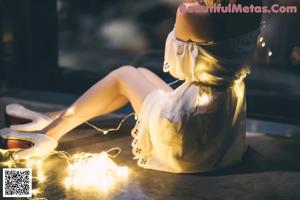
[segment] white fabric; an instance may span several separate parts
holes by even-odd
[[[44,134],[33,133],[21,132],[17,132],[8,128],[5,128],[0,130],[0,137],[1,137],[8,140],[11,139],[16,139],[29,141],[33,143],[33,146],[27,149],[18,151],[13,153],[13,158],[17,160],[20,159],[40,158],[44,158],[48,156],[57,146],[57,144],[58,144],[56,140]]]
[[[24,124],[16,125],[12,125],[9,127],[13,130],[18,131],[23,131],[28,132],[33,131],[37,131],[41,130],[46,127],[51,123],[52,123],[53,119],[42,113],[36,112],[28,109],[21,105],[17,104],[10,104],[6,106],[6,113],[11,116],[31,120],[32,122]]]
[[[177,173],[189,173],[210,171],[228,166],[240,161],[246,149],[245,132],[246,111],[245,88],[243,80],[249,72],[247,67],[243,65],[247,55],[252,52],[255,46],[258,30],[245,35],[216,44],[209,44],[201,45],[189,42],[183,42],[176,39],[174,32],[170,33],[166,42],[164,71],[179,79],[184,80],[183,84],[173,91],[168,93],[161,90],[156,90],[148,95],[145,99],[136,124],[132,132],[134,139],[132,143],[134,158],[138,160],[138,165],[145,168]],[[219,49],[226,48],[231,52],[228,56]]]
[[[221,84],[229,85],[240,75],[239,73],[247,72],[248,67],[243,65],[249,54],[251,52],[256,48],[256,38],[259,31],[256,30],[245,35],[240,36],[236,38],[226,40],[222,42],[216,43],[211,42],[205,43],[184,42],[176,39],[174,30],[171,32],[167,38],[165,50],[165,59],[163,71],[168,72],[174,77],[181,80],[185,80],[191,82],[199,82],[206,83],[210,85],[223,85]]]

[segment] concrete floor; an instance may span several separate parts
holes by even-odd
[[[69,153],[88,152],[97,153],[115,147],[120,147],[123,152],[114,160],[120,165],[125,165],[129,166],[130,172],[128,181],[105,194],[100,192],[89,192],[67,191],[63,186],[61,181],[65,173],[66,164],[64,160],[56,157],[49,158],[45,163],[46,169],[47,180],[44,184],[36,183],[34,185],[38,184],[42,192],[35,197],[53,200],[68,199],[66,200],[109,199],[135,200],[148,199],[214,199],[219,200],[223,199],[234,200],[246,199],[253,200],[267,200],[265,199],[280,200],[285,199],[292,200],[300,199],[300,139],[296,139],[280,137],[274,137],[258,133],[248,133],[247,137],[249,145],[249,149],[244,158],[243,162],[230,168],[215,172],[198,174],[173,174],[144,169],[137,167],[136,162],[132,159],[132,155],[130,145],[131,141],[130,130],[133,125],[133,118],[122,127],[120,131],[107,135],[99,135],[95,130],[82,126],[66,135],[60,142],[58,149],[68,151]],[[105,127],[117,126],[119,118],[116,114],[110,118],[101,118],[95,122],[98,126]],[[33,102],[20,101],[27,106],[44,111],[57,109],[61,107],[56,105],[37,104]],[[0,101],[0,112],[2,113],[5,104],[12,102],[19,102],[19,100],[8,98],[2,98]],[[0,126],[3,127],[3,118],[0,118]]]

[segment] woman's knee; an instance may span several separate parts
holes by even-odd
[[[124,78],[124,76],[128,76],[128,74],[136,73],[137,72],[137,68],[133,66],[129,65],[124,65],[126,66],[122,66],[116,69],[112,72],[110,73],[117,78],[122,79],[120,78]]]
[[[151,70],[146,69],[148,68],[142,67],[138,67],[137,70],[141,72],[149,72]]]
[[[136,77],[139,76],[140,72],[138,72],[137,68],[133,66],[127,65],[126,66],[122,66],[116,69],[110,74],[113,79],[118,83],[118,88],[123,95],[124,89],[125,91],[128,84],[138,78]]]
[[[137,69],[137,68],[131,65],[126,65],[122,66],[116,69],[115,71],[119,72],[120,73],[126,73],[134,71],[138,70]]]

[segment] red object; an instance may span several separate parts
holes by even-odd
[[[34,145],[30,142],[28,141],[13,139],[8,140],[4,141],[4,144],[7,149],[25,149],[29,148]],[[5,116],[6,126],[21,124],[23,124],[31,122],[31,120],[21,118],[10,116],[5,113]]]
[[[28,141],[20,140],[13,139],[9,139],[8,141],[7,139],[7,149],[27,149],[31,147],[32,145],[32,143]]]

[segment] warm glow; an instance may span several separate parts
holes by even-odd
[[[7,155],[8,154],[8,150],[6,150],[0,149],[0,154],[3,155]]]
[[[263,47],[265,47],[266,43],[264,42],[260,45]]]
[[[10,160],[6,161],[1,163],[1,164],[8,167],[9,168],[11,168],[13,166],[14,162]]]
[[[96,154],[86,153],[82,152],[82,153],[71,156],[67,152],[58,151],[53,153],[61,156],[67,159],[68,163],[67,170],[68,174],[64,181],[64,184],[67,189],[71,188],[74,189],[84,190],[95,189],[98,191],[107,192],[118,184],[123,182],[127,180],[129,172],[128,167],[121,167],[116,164],[110,157],[112,157],[109,152],[116,149],[120,151],[113,156],[114,157],[118,155],[121,150],[118,148],[114,148],[108,151]],[[40,183],[46,182],[47,178],[44,173],[44,167],[43,160],[35,160],[29,159],[22,163],[27,167],[30,167],[36,170],[36,176],[32,177]],[[17,166],[18,161],[10,159],[10,160],[2,162],[0,163],[3,165],[10,168]],[[40,187],[33,189],[32,193],[35,195],[41,192]],[[9,152],[6,150],[1,150],[1,155],[7,154]]]
[[[264,38],[262,36],[259,38],[259,42],[263,42]]]
[[[106,192],[119,182],[127,179],[128,175],[128,167],[120,167],[115,164],[109,157],[109,155],[105,152],[98,154],[89,154],[86,156],[83,154],[75,154],[71,159],[72,163],[69,164],[68,169],[68,177],[64,180],[65,188],[71,188],[83,190],[93,188],[99,189],[104,192]]]
[[[272,56],[272,52],[273,51],[269,50],[268,55],[270,58]]]
[[[35,195],[39,194],[40,190],[39,192],[39,189],[33,189],[32,191],[32,195],[34,195],[35,197]]]
[[[41,183],[45,182],[46,178],[40,169],[38,172],[37,178],[40,183]]]
[[[211,95],[204,93],[204,94],[199,95],[201,96],[197,96],[197,98],[196,102],[197,106],[205,106],[209,104],[211,100],[212,96],[211,98]]]

